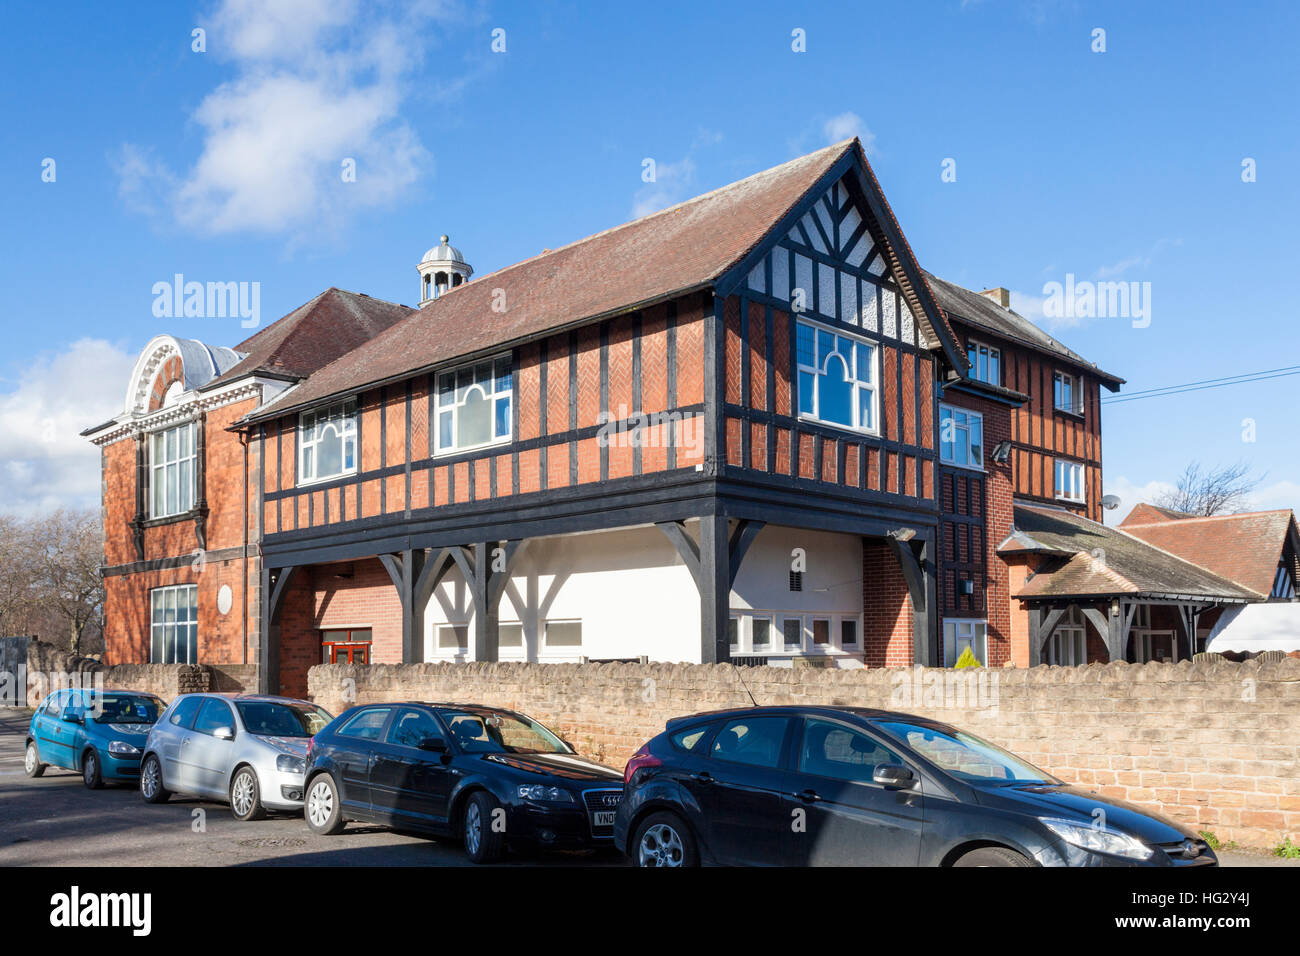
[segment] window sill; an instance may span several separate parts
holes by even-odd
[[[143,528],[152,528],[182,522],[194,520],[207,510],[196,507],[187,511],[171,515],[156,517],[147,517],[139,524]]]
[[[1055,500],[1068,504],[1081,505],[1086,505],[1087,503],[1086,499],[1082,498],[1073,498],[1060,495],[1055,496]]]
[[[955,468],[975,472],[981,474],[988,474],[987,469],[982,465],[975,465],[963,464],[950,461],[945,461],[941,459],[939,464],[943,467]]]
[[[1071,409],[1054,406],[1054,413],[1070,418],[1076,419],[1081,422],[1085,420],[1085,415],[1083,411],[1076,411]]]
[[[434,459],[443,458],[449,458],[509,445],[514,439],[509,436],[504,438],[496,439],[490,442],[461,448],[438,449],[433,455]]]
[[[807,423],[861,437],[872,438],[881,438],[879,430],[868,430],[858,429],[835,422],[825,421],[805,413],[800,413],[797,417],[798,421]]]
[[[323,485],[355,477],[358,473],[358,468],[353,468],[352,470],[322,477],[317,477],[307,480],[297,480],[295,484],[295,488],[309,488],[315,486]]]

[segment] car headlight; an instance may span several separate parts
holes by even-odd
[[[110,754],[121,756],[139,756],[141,753],[140,749],[124,741],[112,741],[109,745],[108,750]]]
[[[570,792],[561,788],[539,784],[519,785],[516,793],[520,799],[544,802],[573,802],[573,797]]]
[[[288,754],[282,754],[277,759],[276,766],[278,771],[288,773],[297,774],[301,774],[305,773],[305,758]]]
[[[1088,825],[1081,825],[1062,820],[1042,818],[1041,822],[1050,830],[1067,843],[1086,850],[1114,855],[1132,859],[1145,860],[1150,858],[1154,853],[1153,849],[1132,836],[1112,830]]]

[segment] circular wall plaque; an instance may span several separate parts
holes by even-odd
[[[217,600],[217,604],[220,614],[225,615],[230,611],[233,604],[233,593],[230,585],[222,585],[218,593]]]

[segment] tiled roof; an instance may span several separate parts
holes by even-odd
[[[1072,557],[1054,567],[1050,566],[1031,577],[1013,597],[1030,598],[1104,596],[1114,595],[1164,597],[1178,596],[1231,601],[1258,600],[1257,594],[1214,573],[1113,527],[1108,527],[1065,510],[1017,503],[1014,508],[1014,531],[998,552],[1007,554],[1037,549],[1072,553]]]
[[[926,273],[929,284],[939,305],[951,318],[988,331],[1038,351],[1055,355],[1075,365],[1091,371],[1114,391],[1124,380],[1099,368],[1011,309],[1003,307],[986,296]]]
[[[869,177],[870,171],[856,137],[807,155],[680,204],[523,261],[446,291],[392,328],[325,367],[245,420],[252,421],[273,417],[351,391],[400,378],[446,362],[509,346],[543,334],[707,288],[739,264],[848,153],[856,152]],[[945,324],[938,334],[949,343],[956,342],[941,313],[930,304],[938,321]],[[892,256],[911,262],[910,250],[891,249]],[[913,290],[931,304],[928,290]],[[895,235],[902,236],[885,204]]]
[[[1288,534],[1296,534],[1294,514],[1288,509],[1206,517],[1189,516],[1174,512],[1179,517],[1155,522],[1147,515],[1130,516],[1119,526],[1126,532],[1150,544],[1177,555],[1264,596],[1270,594]]]
[[[209,385],[213,387],[254,372],[298,378],[303,378],[382,333],[413,312],[411,307],[332,287],[236,346],[234,350],[245,357]]]
[[[1160,507],[1146,502],[1139,502],[1118,526],[1127,528],[1133,525],[1174,520],[1179,520],[1197,517],[1196,515],[1167,508]]]

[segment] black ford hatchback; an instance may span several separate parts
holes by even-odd
[[[640,866],[689,866],[704,862],[735,865],[1071,866],[1204,866],[1218,863],[1211,849],[1194,833],[1160,816],[1061,782],[995,746],[945,723],[899,713],[855,708],[771,707],[731,710],[674,719],[631,758],[624,773],[626,791],[615,820],[615,844]]]
[[[307,752],[304,816],[313,832],[337,834],[349,820],[373,822],[399,829],[462,837],[469,859],[482,864],[501,858],[508,844],[545,849],[588,849],[611,845],[615,809],[621,797],[622,781],[616,770],[577,756],[571,746],[541,724],[522,714],[483,706],[410,702],[366,705],[350,708],[314,736]]]

